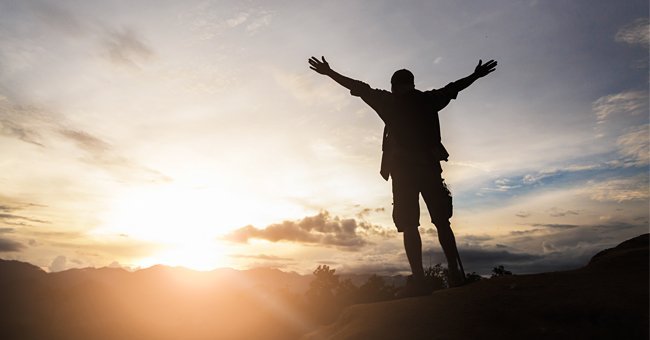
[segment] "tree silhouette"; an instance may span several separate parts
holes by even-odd
[[[359,302],[365,303],[383,301],[387,300],[394,299],[396,288],[391,285],[387,285],[383,277],[374,274],[368,278],[368,279],[364,284],[359,287]]]
[[[475,272],[472,272],[466,275],[466,283],[470,283],[479,281],[483,279],[484,278]]]
[[[330,300],[335,296],[335,292],[339,285],[339,279],[338,275],[335,275],[335,269],[330,269],[330,267],[326,265],[319,265],[313,272],[315,279],[310,283],[310,287],[306,294],[309,300],[318,300],[325,299]]]
[[[506,270],[504,266],[503,265],[499,265],[499,266],[493,268],[491,278],[513,275],[511,271]]]

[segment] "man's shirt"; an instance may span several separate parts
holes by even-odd
[[[383,137],[381,175],[387,180],[392,168],[398,165],[424,165],[437,163],[442,160],[447,160],[448,154],[441,142],[441,137],[438,111],[447,106],[451,100],[456,98],[459,91],[456,83],[451,83],[440,89],[425,91],[413,90],[408,93],[399,95],[385,90],[373,89],[367,84],[359,81],[351,90],[351,95],[359,97],[376,111],[386,125]]]

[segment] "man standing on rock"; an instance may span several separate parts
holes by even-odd
[[[309,60],[310,68],[320,74],[326,75],[350,91],[353,96],[357,96],[375,110],[385,124],[382,148],[383,152],[380,173],[385,180],[392,176],[393,208],[393,220],[399,232],[403,233],[405,250],[412,272],[405,288],[397,294],[401,297],[417,296],[428,294],[424,278],[424,272],[422,264],[422,244],[419,232],[419,195],[422,194],[431,218],[437,229],[438,237],[448,262],[449,282],[451,287],[462,285],[465,279],[456,244],[449,220],[452,215],[452,197],[441,175],[442,169],[439,161],[447,161],[449,155],[442,144],[438,114],[461,91],[478,79],[485,76],[495,70],[497,62],[492,59],[483,65],[481,59],[472,74],[449,84],[442,88],[425,91],[415,89],[413,73],[405,69],[397,70],[391,78],[391,91],[373,89],[366,83],[346,77],[331,69],[324,57],[320,60],[312,56]]]

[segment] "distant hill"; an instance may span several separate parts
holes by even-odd
[[[437,291],[431,296],[352,306],[343,312],[337,322],[304,336],[302,340],[331,339],[510,339],[649,339],[649,235],[645,234],[622,243],[616,247],[602,251],[593,257],[587,266],[577,270],[529,275],[508,276],[495,279],[485,280],[457,288]]]
[[[324,310],[323,306],[304,300],[305,293],[314,275],[302,275],[265,268],[246,270],[220,269],[208,272],[198,272],[183,268],[157,266],[132,272],[119,268],[87,268],[48,273],[28,263],[0,260],[0,339],[90,339],[97,340],[120,339],[283,339],[419,339],[648,339],[648,234],[598,253],[585,268],[571,271],[505,277],[482,281],[457,288],[438,291],[427,297],[355,305],[345,309],[336,322],[323,328],[309,312]],[[369,275],[347,274],[339,277],[357,284],[365,282]],[[390,278],[394,283],[401,278]]]
[[[0,260],[0,339],[213,339],[217,338],[232,339],[286,339],[295,338],[316,326],[308,320],[300,320],[298,311],[300,299],[295,297],[304,293],[312,279],[311,275],[288,273],[275,269],[254,269],[242,271],[230,269],[220,269],[208,272],[199,272],[183,268],[157,266],[132,272],[119,268],[95,268],[73,269],[49,274],[31,264],[15,261]]]

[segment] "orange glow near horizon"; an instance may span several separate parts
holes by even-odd
[[[159,264],[184,267],[202,271],[233,265],[228,259],[230,250],[227,242],[219,242],[219,238],[231,231],[255,221],[261,224],[279,222],[281,216],[299,215],[296,207],[287,204],[271,206],[260,204],[251,204],[256,198],[245,197],[227,189],[199,188],[174,183],[155,186],[145,186],[130,189],[118,196],[102,218],[103,223],[91,233],[97,236],[117,235],[162,246],[163,250],[157,251],[149,256],[133,260],[132,265],[139,267],[147,267]]]

